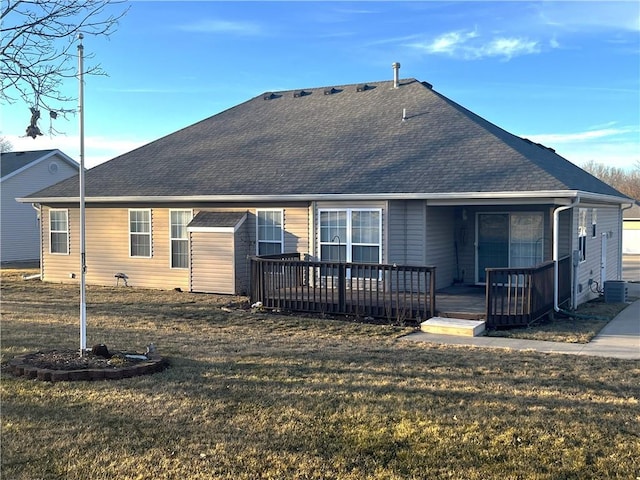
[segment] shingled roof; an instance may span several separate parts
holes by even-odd
[[[42,161],[55,155],[75,168],[79,168],[79,164],[59,150],[55,149],[50,149],[46,150],[28,151],[6,152],[0,153],[0,178],[4,179],[12,174],[16,174],[38,161]]]
[[[390,82],[266,93],[148,144],[89,170],[86,174],[86,198],[183,197],[211,196],[235,198],[269,196],[288,197],[331,195],[392,195],[405,194],[415,196],[448,193],[534,192],[541,191],[578,191],[618,197],[622,194],[547,148],[507,132],[433,90],[429,84],[413,79],[399,81],[398,89]],[[77,176],[35,194],[33,198],[77,197]]]

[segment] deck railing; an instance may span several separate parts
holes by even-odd
[[[493,327],[526,326],[552,312],[554,308],[554,261],[549,261],[533,267],[523,268],[486,268],[486,326]],[[571,267],[570,257],[565,257],[558,262],[558,293],[559,305],[570,299],[571,291],[570,283]]]
[[[251,303],[261,302],[263,307],[290,311],[353,315],[363,317],[385,318],[396,321],[421,320],[429,318],[435,314],[435,267],[335,262],[325,262],[301,260],[298,253],[251,257]]]

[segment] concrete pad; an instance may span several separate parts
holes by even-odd
[[[421,323],[421,330],[427,333],[474,337],[483,334],[485,330],[485,321],[470,320],[442,317],[432,317],[432,318]]]
[[[640,300],[636,300],[611,321],[589,344],[582,344],[529,340],[500,337],[476,336],[469,335],[468,331],[464,334],[448,334],[427,332],[422,326],[431,320],[435,323],[450,321],[455,319],[436,317],[420,324],[422,331],[417,331],[401,338],[408,341],[432,343],[480,348],[496,348],[520,351],[534,351],[557,354],[566,354],[640,360]],[[457,322],[470,322],[470,321],[457,319]]]

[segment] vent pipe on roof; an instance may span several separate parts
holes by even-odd
[[[401,66],[399,62],[395,62],[391,65],[394,71],[394,81],[393,88],[398,88],[399,84],[399,72],[400,66]]]

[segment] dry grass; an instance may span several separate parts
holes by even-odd
[[[490,336],[570,343],[587,343],[593,339],[607,323],[629,305],[625,303],[605,303],[601,298],[580,305],[576,311],[572,312],[576,316],[571,316],[561,313],[555,315],[553,319],[545,318],[528,327],[497,330],[491,330],[486,333]],[[628,301],[637,300],[633,298]]]
[[[637,478],[640,474],[639,363],[635,361],[448,347],[396,341],[407,329],[335,321],[224,310],[219,307],[241,299],[208,295],[115,288],[88,288],[88,344],[103,342],[114,348],[139,350],[152,341],[172,362],[170,369],[158,374],[112,382],[47,383],[2,376],[2,478],[18,480],[47,479],[566,479]],[[2,363],[14,355],[43,348],[74,347],[78,342],[77,287],[21,281],[18,271],[2,271]]]

